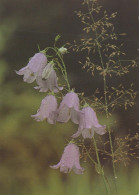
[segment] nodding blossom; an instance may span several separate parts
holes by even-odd
[[[47,59],[45,55],[42,53],[37,53],[29,60],[29,64],[28,62],[27,66],[24,67],[18,71],[15,72],[19,75],[23,75],[23,78],[24,82],[30,83],[34,82],[37,77],[42,75],[42,72],[45,67],[47,63]]]
[[[53,124],[55,123],[55,116],[57,108],[57,101],[55,97],[56,96],[50,95],[47,96],[42,100],[41,105],[38,111],[37,110],[37,114],[31,116],[34,118],[36,119],[34,120],[40,121],[47,120],[48,123]]]
[[[79,106],[79,99],[76,93],[72,92],[67,93],[65,96],[64,96],[59,108],[58,107],[57,114],[57,121],[61,122],[65,123],[63,122],[68,122],[68,121],[71,117],[72,122],[76,124],[80,123],[79,122],[78,118]]]
[[[56,169],[60,168],[60,171],[64,173],[68,173],[72,170],[77,174],[82,174],[84,170],[85,169],[81,167],[80,164],[79,160],[80,156],[79,150],[78,146],[72,143],[69,144],[65,147],[64,152],[59,163],[57,164],[58,165],[50,166],[51,168]]]
[[[88,107],[83,108],[81,111],[81,113],[79,117],[79,126],[78,131],[71,137],[75,138],[79,136],[81,133],[84,139],[85,138],[92,138],[94,136],[94,132],[96,132],[98,134],[102,135],[106,133],[106,129],[105,131],[106,126],[104,125],[100,125],[97,118],[96,114],[92,108],[88,106]]]
[[[42,92],[47,92],[48,90],[52,91],[56,93],[63,89],[63,87],[59,87],[57,83],[57,78],[55,70],[53,69],[53,65],[52,63],[48,63],[44,70],[43,69],[42,75],[36,78],[36,83],[37,81],[38,86],[34,87],[35,89],[39,89],[41,93]]]

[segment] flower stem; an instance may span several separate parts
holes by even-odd
[[[116,192],[117,195],[117,187],[116,178],[117,178],[116,174],[116,170],[114,162],[115,161],[114,154],[112,139],[111,135],[111,131],[109,125],[108,125],[107,129],[108,129],[110,144],[112,156],[112,161],[113,171],[114,177],[114,181]],[[106,76],[107,75],[103,74],[104,90],[105,107],[106,118],[108,119],[109,115],[108,112],[108,108],[107,93],[107,87]],[[100,43],[98,41],[98,35],[97,30],[93,30],[95,31],[96,39],[95,41],[97,46],[100,59],[101,65],[103,69],[104,72],[105,70],[105,68],[102,55],[101,50]],[[95,23],[95,22],[90,8],[89,0],[88,0],[87,5],[88,3],[88,10],[93,23],[94,25]]]
[[[63,66],[64,72],[64,78],[67,84],[68,89],[70,92],[70,84],[69,84],[67,72],[65,62],[64,64],[63,56],[59,53],[57,53],[57,54],[61,61]]]
[[[102,169],[99,157],[98,150],[95,138],[93,136],[93,138],[95,149],[97,160],[100,172],[101,176],[102,174],[103,181],[107,191],[107,194],[110,195],[111,193],[110,192],[110,188],[104,174],[103,167]]]
[[[62,66],[61,65],[59,62],[59,66],[61,70],[62,74],[63,75],[65,80],[67,84],[68,89],[70,92],[70,85],[68,80],[67,69],[66,71],[66,66],[63,59],[63,55],[59,53],[58,49],[54,44],[54,47],[48,47],[43,50],[46,52],[49,50],[53,50],[55,53],[59,58],[61,60]]]
[[[89,153],[86,147],[85,146],[84,144],[85,149],[87,154],[90,159],[94,164],[95,166],[97,164],[93,159]]]

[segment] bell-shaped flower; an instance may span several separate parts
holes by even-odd
[[[54,169],[56,169],[60,168],[60,171],[65,173],[69,173],[72,169],[76,174],[82,174],[84,170],[85,169],[81,167],[80,164],[79,160],[80,156],[79,150],[78,146],[72,143],[69,144],[65,147],[64,152],[60,161],[57,165],[51,166],[50,167]]]
[[[41,93],[42,92],[47,92],[48,90],[52,91],[56,93],[63,89],[63,87],[59,87],[57,82],[57,78],[55,70],[53,69],[53,65],[52,63],[48,63],[44,70],[43,69],[42,75],[37,77],[36,80],[36,81],[38,85],[39,86],[34,87],[35,89],[39,89]]]
[[[79,122],[78,116],[79,110],[79,99],[77,94],[73,92],[70,92],[68,93],[64,96],[59,108],[58,107],[57,114],[57,121],[60,122],[64,122],[62,123],[68,122],[68,121],[71,117],[72,122],[76,124],[80,123]]]
[[[86,107],[82,109],[80,114],[79,117],[79,126],[78,131],[71,137],[75,138],[79,136],[81,133],[84,139],[85,138],[92,138],[94,136],[94,132],[96,132],[98,134],[102,135],[106,133],[106,129],[105,131],[106,126],[104,125],[100,125],[97,118],[96,114],[92,108],[88,106],[89,107]]]
[[[46,120],[49,122],[47,123],[53,124],[55,123],[57,106],[57,101],[55,97],[56,96],[50,95],[47,96],[42,100],[41,105],[38,111],[37,110],[37,114],[31,116],[34,118],[36,119],[34,120],[41,121]]]
[[[42,53],[37,53],[32,57],[27,65],[27,66],[24,67],[18,71],[15,72],[19,75],[23,75],[23,80],[28,83],[32,83],[37,77],[42,75],[42,72],[45,67],[47,63],[47,59],[45,55]]]

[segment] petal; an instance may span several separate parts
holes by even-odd
[[[68,168],[69,167],[64,166],[60,166],[60,172],[67,173],[68,173],[72,170]]]
[[[41,72],[42,72],[42,71],[46,65],[47,64],[47,60],[46,56],[42,53],[36,53],[30,60],[27,66],[28,66],[31,71],[34,72],[39,72],[37,73]]]
[[[91,139],[92,138],[94,134],[94,130],[92,129],[83,129],[82,131],[82,135],[84,139],[89,138]]]
[[[46,56],[42,53],[38,53],[36,54],[32,57],[27,65],[27,66],[24,67],[18,71],[15,72],[19,75],[24,75],[23,80],[28,83],[32,83],[36,78],[38,76],[42,74],[42,71],[46,65],[47,60]]]
[[[92,108],[88,107],[83,108],[82,110],[84,113],[84,126],[85,124],[84,128],[86,128],[90,129],[94,123],[92,122],[94,121],[95,113]]]
[[[102,126],[100,124],[100,127],[95,127],[93,128],[96,133],[102,135],[106,133],[105,127],[106,129],[106,125]]]
[[[81,115],[80,120],[79,126],[82,126],[82,128],[89,129],[93,128],[92,127],[96,128],[100,128],[104,129],[104,128],[103,126],[99,124],[96,114],[92,108],[88,106],[88,107],[83,108],[82,111],[84,114],[83,118]]]
[[[42,79],[48,79],[50,75],[52,70],[53,70],[53,65],[50,63],[46,64],[48,65],[43,69],[42,75]]]
[[[28,68],[27,66],[22,68],[18,71],[14,71],[16,72],[16,74],[20,75],[24,75],[26,71]]]
[[[56,112],[51,112],[49,115],[48,119],[47,120],[48,123],[51,124],[55,124],[56,122]]]
[[[79,124],[79,116],[80,112],[75,110],[72,108],[71,111],[71,121],[76,124]]]
[[[69,108],[73,108],[78,111],[79,109],[79,99],[77,94],[73,92],[70,92],[68,93],[64,96],[63,101],[62,99],[63,104],[67,105]]]
[[[48,79],[47,78],[48,85],[48,89],[49,87],[50,91],[54,91],[55,93],[60,92],[58,91],[64,89],[59,87],[58,88],[57,79],[56,72],[53,70],[52,70],[50,75]]]
[[[36,78],[36,74],[31,72],[31,70],[27,69],[25,73],[23,78],[24,82],[30,83],[34,82]]]
[[[76,133],[72,135],[72,138],[76,138],[76,137],[80,136],[81,132],[81,131],[80,127]]]
[[[68,121],[70,118],[70,110],[65,104],[64,107],[63,105],[61,109],[58,109],[57,114],[58,114],[57,119],[57,121],[62,122],[68,122]]]
[[[32,83],[36,78],[36,74],[34,74],[27,66],[23,68],[18,71],[14,71],[17,73],[16,74],[20,75],[24,75],[23,80],[25,81],[23,82]]]
[[[40,76],[36,78],[36,81],[38,85],[38,86],[34,88],[36,89],[40,89],[40,92],[47,92],[48,90],[52,91],[56,93],[63,89],[62,87],[58,87],[57,82],[56,72],[53,70],[52,70],[48,78],[49,79],[43,80]]]
[[[39,122],[39,121],[43,121],[44,119],[42,115],[39,114],[41,113],[36,113],[38,114],[32,115],[30,116],[35,119],[35,120]]]
[[[83,174],[83,172],[85,169],[81,167],[80,168],[74,167],[73,170],[76,174]]]
[[[33,117],[38,121],[43,121],[44,119],[48,119],[48,122],[51,124],[53,124],[55,120],[55,113],[57,109],[57,98],[56,100],[55,96],[51,95],[46,96],[43,100],[42,100],[39,110],[38,110],[36,115],[32,115],[32,117]]]
[[[60,166],[60,162],[56,165],[50,166],[52,169],[58,169]]]
[[[78,146],[74,144],[70,143],[65,147],[65,148],[60,161],[57,165],[52,166],[50,167],[56,169],[60,167],[60,171],[66,173],[70,172],[72,169],[76,172],[74,173],[80,174],[82,173],[84,169],[80,166],[79,159],[80,155]]]
[[[34,87],[36,89],[40,89],[40,92],[47,92],[48,90],[48,84],[47,80],[42,80],[42,78],[40,76],[36,78],[36,83],[37,81],[38,86]]]
[[[53,90],[51,90],[55,93],[57,93],[62,90],[63,90],[63,87],[60,87],[56,86],[58,87],[53,87]]]

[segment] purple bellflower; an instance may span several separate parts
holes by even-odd
[[[57,165],[51,166],[50,167],[54,169],[56,169],[60,168],[60,171],[65,173],[69,173],[72,169],[76,174],[82,174],[84,170],[85,169],[81,167],[80,164],[79,160],[80,156],[79,150],[78,146],[72,143],[69,144],[65,147],[64,152],[60,161]]]
[[[92,138],[94,136],[94,132],[96,132],[98,134],[102,135],[106,133],[106,129],[105,131],[106,126],[104,125],[100,125],[97,118],[96,114],[92,108],[88,106],[88,107],[83,108],[81,111],[79,118],[79,126],[78,131],[71,137],[75,138],[79,136],[81,133],[84,139],[85,138]]]
[[[56,96],[50,95],[47,96],[42,100],[41,105],[38,111],[37,110],[37,114],[34,115],[30,115],[34,118],[36,119],[34,120],[41,121],[42,121],[46,119],[48,123],[53,124],[55,123],[56,112],[57,108],[57,101],[55,97]]]
[[[52,63],[48,63],[46,67],[44,69],[41,76],[40,76],[36,78],[36,83],[37,81],[38,86],[34,87],[36,89],[40,89],[40,92],[47,92],[48,90],[52,91],[56,93],[63,89],[63,87],[59,87],[57,83],[57,78],[55,70],[53,69],[53,65]]]
[[[70,92],[68,93],[64,96],[59,108],[58,107],[57,114],[57,121],[65,123],[66,121],[67,123],[70,118],[71,118],[72,122],[76,124],[80,123],[79,122],[78,118],[79,108],[79,99],[76,93],[72,92]]]
[[[47,59],[45,55],[42,53],[37,53],[29,60],[29,64],[28,62],[27,66],[24,67],[18,71],[15,72],[19,75],[23,75],[23,78],[24,82],[30,83],[34,82],[37,77],[42,75],[42,72],[45,67],[47,63]]]

